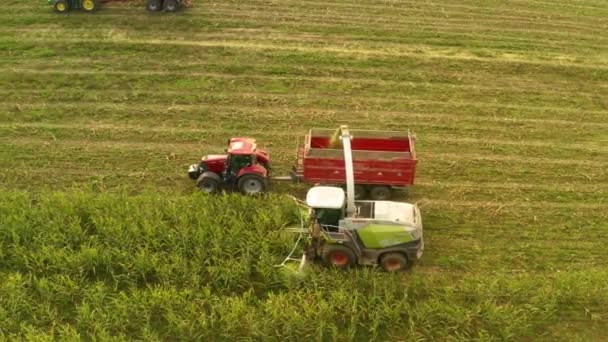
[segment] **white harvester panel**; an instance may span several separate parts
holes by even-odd
[[[417,224],[416,206],[412,204],[388,201],[376,201],[374,207],[374,219],[379,220],[383,220],[396,222],[409,225],[416,226]]]
[[[312,208],[340,209],[344,206],[345,198],[345,193],[341,188],[324,186],[318,186],[310,189],[307,194],[306,201],[308,206]]]

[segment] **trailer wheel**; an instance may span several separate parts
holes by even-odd
[[[255,194],[262,193],[266,191],[266,179],[259,175],[255,174],[247,174],[240,177],[237,183],[239,190],[244,194]]]
[[[355,199],[357,200],[361,200],[366,198],[367,194],[367,189],[362,185],[355,185],[354,192],[355,190]]]
[[[370,190],[370,195],[373,200],[389,200],[391,197],[392,191],[390,187],[386,186],[373,186]]]
[[[355,199],[358,200],[362,200],[366,198],[368,194],[366,187],[363,185],[355,185],[354,190]],[[342,189],[346,192],[347,192],[347,187],[344,185],[342,185]],[[338,185],[332,185],[326,184],[326,186],[340,186]]]
[[[198,188],[202,191],[209,194],[213,194],[218,192],[219,188],[219,182],[215,179],[214,178],[202,175],[198,180],[197,183]]]
[[[391,272],[399,271],[404,270],[408,267],[408,261],[406,257],[402,254],[397,252],[393,252],[382,255],[380,262],[384,270]]]
[[[338,268],[347,268],[353,266],[356,260],[356,257],[353,251],[349,248],[343,245],[337,244],[329,244],[324,247],[322,254],[322,259],[326,264],[331,265]]]
[[[84,11],[87,12],[94,12],[98,10],[99,6],[99,0],[82,0],[81,2],[81,6]]]
[[[176,11],[178,7],[178,3],[177,0],[164,0],[163,9],[167,12],[174,12]]]
[[[57,13],[66,13],[70,11],[70,7],[68,2],[66,1],[68,0],[56,0],[54,4],[54,11]]]
[[[147,0],[146,5],[146,9],[150,12],[160,11],[162,7],[161,4],[161,0]]]

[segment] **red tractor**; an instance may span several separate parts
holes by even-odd
[[[228,147],[225,154],[219,155],[207,155],[202,158],[200,163],[191,165],[188,172],[190,178],[196,180],[198,188],[207,193],[215,193],[224,188],[236,189],[245,194],[254,194],[266,192],[268,186],[269,168],[270,159],[267,152],[258,148],[255,139],[247,138],[233,138],[228,141]]]

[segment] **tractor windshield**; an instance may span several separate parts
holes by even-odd
[[[231,172],[236,174],[242,168],[252,164],[252,156],[250,155],[231,155],[229,158],[229,163],[228,161],[229,168]]]

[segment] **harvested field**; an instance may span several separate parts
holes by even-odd
[[[109,4],[93,15],[77,12],[57,16],[45,2],[9,0],[0,16],[0,335],[4,338],[105,338],[157,340],[315,339],[320,340],[604,340],[608,338],[608,57],[608,2],[598,0],[518,1],[221,1],[199,2],[174,14],[149,14],[138,4]],[[186,174],[187,166],[207,153],[221,152],[229,136],[253,136],[272,153],[274,174],[286,173],[294,161],[296,142],[311,127],[336,127],[340,124],[369,129],[411,129],[417,134],[417,183],[403,200],[418,201],[423,211],[426,245],[424,259],[409,273],[391,275],[364,267],[345,272],[316,268],[301,285],[272,266],[284,258],[293,241],[277,231],[296,220],[284,194],[304,195],[305,185],[279,184],[269,198],[255,199],[232,195],[209,198],[197,192]]]

